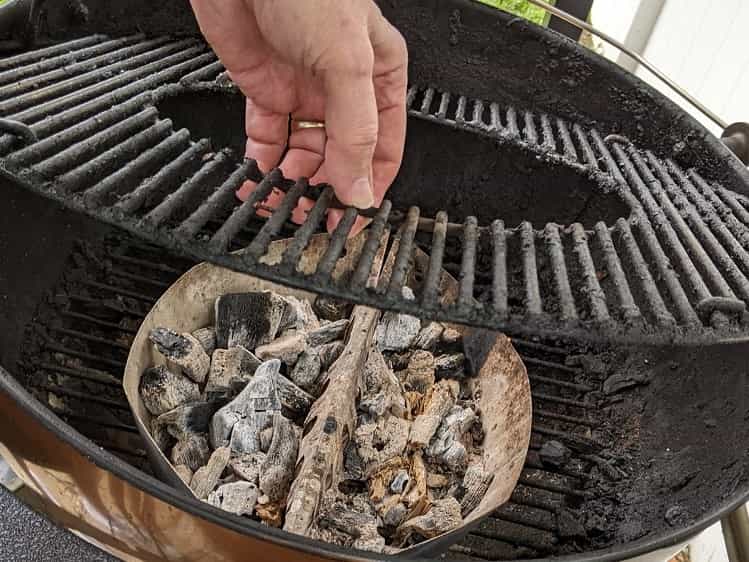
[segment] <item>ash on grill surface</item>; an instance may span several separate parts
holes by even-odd
[[[640,457],[640,421],[646,404],[636,388],[606,397],[601,390],[604,381],[619,369],[650,373],[640,356],[613,352],[593,354],[557,343],[517,339],[513,341],[528,369],[534,399],[534,422],[531,447],[520,481],[510,500],[446,555],[448,559],[527,559],[546,555],[578,552],[631,540],[668,525],[662,512],[649,512],[650,498],[642,498],[637,489],[647,490],[651,478],[662,478],[668,485],[678,487],[700,479],[682,467],[682,457],[656,460],[656,473],[646,471],[647,460]],[[26,386],[61,417],[92,440],[144,471],[151,472],[121,388],[120,378],[130,341],[153,300],[191,264],[123,237],[113,237],[100,244],[79,244],[71,255],[64,278],[40,306],[36,319],[27,329],[19,371]],[[571,451],[571,460],[560,466],[544,462],[539,452],[547,441],[558,441]],[[699,500],[693,498],[683,504],[687,514],[692,503]]]

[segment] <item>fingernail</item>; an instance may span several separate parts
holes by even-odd
[[[372,190],[368,178],[361,178],[355,181],[354,181],[351,187],[350,197],[351,205],[360,209],[367,209],[373,206],[374,200]]]

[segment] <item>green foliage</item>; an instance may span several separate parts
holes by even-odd
[[[535,6],[524,0],[479,0],[480,2],[503,10],[527,19],[539,25],[546,25],[548,22],[548,13],[540,7]]]

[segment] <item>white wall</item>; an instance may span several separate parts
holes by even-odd
[[[656,66],[727,122],[749,121],[749,0],[666,0],[642,54]],[[592,13],[592,23],[624,43],[631,36],[632,26],[638,26],[637,13],[642,4],[657,0],[595,0]],[[642,67],[638,67],[635,73],[673,99],[717,134],[721,130]],[[604,55],[614,60],[619,59],[618,50],[604,46]]]

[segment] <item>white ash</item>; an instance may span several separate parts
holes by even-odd
[[[296,472],[304,419],[328,383],[328,371],[344,351],[352,306],[320,298],[314,303],[265,291],[227,295],[215,300],[216,324],[185,334],[162,328],[152,338],[168,364],[143,371],[140,390],[145,406],[152,413],[151,432],[183,481],[201,499],[237,516],[249,517],[275,527],[284,526],[287,497]],[[465,376],[460,332],[436,322],[424,322],[407,315],[385,313],[376,327],[374,340],[361,375],[354,434],[342,450],[339,484],[324,495],[311,531],[313,537],[340,545],[386,554],[455,528],[480,503],[491,481],[481,464],[481,426],[471,379]],[[414,297],[407,287],[403,294]],[[325,310],[318,320],[317,310]]]
[[[412,346],[413,342],[419,333],[421,328],[421,321],[417,318],[413,316],[391,312],[384,313],[375,333],[375,340],[378,348],[382,351],[402,351]],[[415,298],[410,288],[404,286],[403,291],[403,297],[412,300]]]

